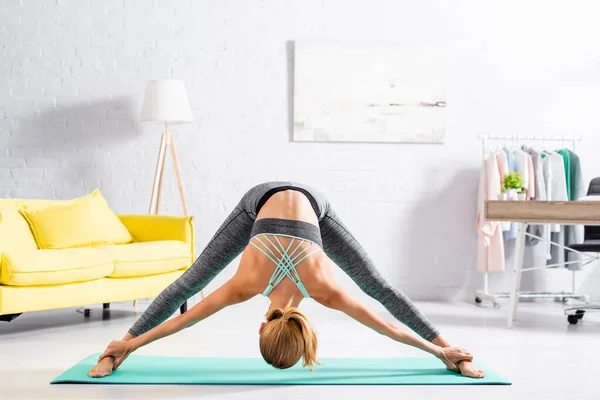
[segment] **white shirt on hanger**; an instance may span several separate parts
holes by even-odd
[[[566,184],[566,180],[563,157],[559,154],[555,152],[552,152],[544,158],[549,158],[549,169],[548,173],[550,176],[550,182],[547,187],[548,201],[568,201],[568,197]],[[551,224],[551,232],[560,232],[560,225],[556,224]]]
[[[551,154],[546,154],[546,156],[542,158],[542,165],[544,181],[546,188],[546,201],[553,201],[553,183],[552,162],[552,158]],[[546,226],[544,234],[546,253],[546,259],[551,259],[551,253],[550,232],[557,227],[555,224],[550,224]],[[560,225],[558,225],[558,229],[560,229]]]
[[[528,189],[529,185],[529,169],[528,171],[529,166],[527,157],[528,155],[526,152],[520,149],[514,151],[515,158],[514,156],[515,171],[521,173],[523,180],[523,187]]]
[[[542,160],[542,165],[544,178],[546,189],[547,201],[553,201],[552,192],[553,194],[553,180],[552,167],[551,162],[552,164],[552,158],[551,154],[547,154]]]

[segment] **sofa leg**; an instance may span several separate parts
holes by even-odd
[[[89,308],[85,308],[84,311],[84,317],[90,317],[91,315],[91,310]]]
[[[105,310],[110,308],[110,303],[103,303],[103,309]]]
[[[187,311],[187,301],[185,301],[180,307],[180,313],[183,314]]]
[[[15,314],[10,314],[0,315],[0,321],[10,322],[22,314],[23,313],[17,313]]]

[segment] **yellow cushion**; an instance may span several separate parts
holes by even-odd
[[[135,241],[143,242],[165,240],[176,240],[181,241],[193,246],[194,242],[194,218],[190,216],[175,216],[146,214],[124,215],[122,213],[119,217],[121,221],[126,227]],[[194,253],[192,249],[190,256]]]
[[[132,238],[127,229],[116,215],[110,208],[98,189],[88,195],[74,200],[52,205],[33,205],[25,204],[21,206],[20,211],[27,220],[39,247],[43,249],[57,249],[82,247],[100,244],[121,243],[131,243]]]
[[[37,249],[37,245],[27,222],[14,205],[9,207],[0,209],[0,252],[12,250],[32,250]]]
[[[130,277],[151,275],[169,272],[185,268],[190,266],[191,257],[189,244],[183,242],[172,240],[163,240],[165,241],[142,242],[127,244],[94,247],[105,252],[115,261],[115,270],[109,277]]]
[[[0,284],[19,286],[45,285],[62,284],[86,281],[100,278],[110,275],[114,268],[114,262],[110,256],[104,252],[91,248],[79,249],[45,250],[32,250],[10,251],[2,253],[2,268],[0,272]]]

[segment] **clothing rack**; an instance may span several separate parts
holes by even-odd
[[[522,135],[509,135],[499,136],[484,134],[479,134],[478,137],[482,142],[482,155],[484,158],[487,146],[490,141],[530,141],[553,142],[564,142],[571,142],[572,149],[575,153],[576,147],[576,143],[583,141],[583,137],[561,136],[538,136],[528,135],[530,136]]]
[[[489,143],[498,141],[509,142],[523,141],[554,142],[562,142],[563,148],[566,143],[570,143],[572,152],[576,152],[576,143],[583,141],[583,137],[563,136],[548,136],[526,135],[497,135],[479,134],[478,137],[482,142],[482,158],[485,158]],[[572,288],[571,292],[517,292],[518,298],[553,298],[558,299],[564,302],[571,298],[581,299],[588,302],[588,296],[575,293],[576,279],[576,270],[572,271]],[[500,298],[510,298],[510,292],[505,292],[493,293],[489,292],[489,272],[484,270],[484,276],[483,289],[475,291],[475,302],[480,303],[484,300],[492,302],[495,308],[499,308],[500,304],[496,300]],[[549,268],[557,265],[550,265]]]

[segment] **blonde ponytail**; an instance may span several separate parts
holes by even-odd
[[[291,302],[283,309],[275,308],[268,311],[266,317],[267,323],[260,335],[259,344],[261,353],[266,362],[276,368],[284,369],[289,368],[296,364],[301,357],[303,360],[303,367],[309,367],[310,371],[314,371],[313,364],[322,365],[316,358],[317,347],[318,343],[316,334],[305,315],[299,311],[296,307],[292,307]]]

